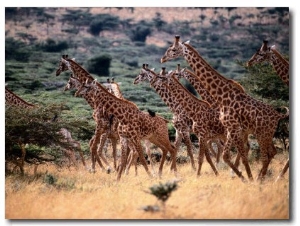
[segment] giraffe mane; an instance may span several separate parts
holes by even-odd
[[[275,47],[272,46],[271,49],[272,52],[281,60],[287,64],[289,64],[289,62],[284,58],[283,57],[275,48]]]
[[[15,97],[23,103],[31,107],[36,107],[36,105],[28,102],[23,99],[11,91],[6,87],[5,86],[5,90]]]
[[[231,79],[229,79],[225,77],[222,75],[217,71],[197,52],[194,47],[193,48],[190,44],[186,43],[183,43],[183,45],[184,45],[195,54],[204,62],[206,63],[206,64],[210,69],[211,70],[227,81],[232,85],[234,86],[239,90],[243,92],[245,92],[244,88],[237,82]]]
[[[67,58],[65,60],[69,62],[71,62],[77,66],[83,71],[85,72],[83,73],[85,73],[87,78],[92,81],[94,80],[94,79],[87,70],[86,70],[80,65],[75,61],[73,59],[75,58],[71,59]]]

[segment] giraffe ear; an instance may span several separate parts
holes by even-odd
[[[271,46],[270,50],[271,49],[275,49],[275,45]]]
[[[72,58],[72,61],[75,61],[75,58]]]
[[[94,85],[98,84],[97,83],[97,79],[94,79],[92,83]]]
[[[155,69],[156,68],[152,68],[151,71],[154,71]]]
[[[185,44],[189,44],[190,42],[190,40],[188,40],[183,43]]]

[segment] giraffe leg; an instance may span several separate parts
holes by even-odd
[[[219,138],[216,142],[217,148],[218,149],[216,159],[216,160],[217,165],[220,161],[220,160],[223,150],[224,147],[220,139]]]
[[[259,174],[258,175],[257,180],[261,180],[260,181],[264,180],[264,178],[267,172],[268,167],[272,159],[273,159],[277,152],[271,139],[270,138],[268,142],[264,142],[263,140],[258,137],[258,141],[260,145],[261,152],[261,156],[260,156],[262,163],[262,167]]]
[[[228,131],[227,140],[226,140],[223,152],[223,159],[225,163],[229,165],[229,166],[244,183],[245,181],[245,179],[241,172],[238,169],[231,161],[230,153],[231,149],[234,145],[232,144],[237,144],[236,146],[245,166],[246,170],[248,174],[248,178],[251,180],[253,180],[253,179],[249,165],[248,160],[248,156],[245,152],[245,150],[243,147],[243,143],[241,139],[239,138],[241,137],[239,133],[235,133],[230,131]],[[237,130],[231,130],[234,131],[239,131]]]
[[[95,172],[95,162],[97,161],[99,165],[103,170],[104,168],[104,167],[97,153],[97,146],[100,139],[101,133],[100,131],[96,129],[96,132],[92,139],[91,139],[89,143],[90,147],[91,154],[92,160],[92,172]]]
[[[127,162],[128,152],[127,154],[128,150],[128,142],[127,138],[123,137],[120,137],[121,149],[121,156],[120,163],[118,169],[117,181],[120,181],[122,173],[125,168]]]
[[[117,144],[118,138],[111,137],[112,148],[112,152],[114,165],[114,169],[117,170]]]
[[[136,140],[135,139],[134,144],[139,155],[140,161],[142,165],[143,165],[145,169],[147,174],[151,177],[151,173],[149,171],[145,157],[143,153],[142,144],[141,146],[141,141]]]
[[[107,173],[110,173],[112,169],[106,158],[103,153],[103,149],[105,142],[106,141],[108,136],[107,137],[107,133],[103,133],[100,138],[100,141],[97,149],[97,153],[100,158],[100,160],[101,158],[106,165],[107,165],[107,170],[106,168]]]
[[[129,174],[129,170],[132,164],[133,165],[135,166],[135,174],[137,177],[137,161],[138,157],[139,157],[137,152],[134,148],[134,147],[131,146],[130,149],[129,154],[128,152],[127,163],[125,171],[125,174]]]
[[[243,139],[244,147],[245,148],[247,152],[247,157],[248,155],[250,150],[250,146],[248,140],[248,134],[244,133]],[[239,168],[239,164],[241,159],[241,156],[238,150],[237,153],[236,158],[234,164],[234,165],[237,169]],[[232,170],[232,177],[234,177],[234,173]]]
[[[82,162],[85,168],[88,168],[86,167],[85,158],[84,160],[83,152],[81,148],[80,142],[74,140],[73,142],[75,143],[75,146],[74,146],[78,151],[80,155],[81,159]]]
[[[219,174],[214,164],[211,159],[209,151],[207,148],[207,144],[206,139],[201,139],[201,137],[199,137],[199,146],[200,150],[199,153],[199,157],[198,168],[197,175],[200,176],[202,166],[204,158],[204,154],[205,155],[207,160],[214,172],[216,176]]]
[[[284,167],[280,173],[278,177],[277,177],[275,182],[276,182],[284,176],[284,175],[287,171],[289,167],[289,158],[286,162]]]
[[[151,144],[149,140],[145,140],[144,143],[146,153],[148,157],[148,161],[149,160],[153,175],[155,175],[154,163],[153,162],[151,156],[151,151],[150,146]]]
[[[187,147],[187,153],[190,158],[193,171],[194,170],[196,170],[194,159],[193,153],[192,150],[193,145],[192,144],[190,137],[190,133],[188,132],[183,132],[183,135],[184,141],[183,141]],[[176,145],[176,149],[179,150],[177,147]]]

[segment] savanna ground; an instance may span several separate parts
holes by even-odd
[[[79,168],[71,167],[60,168],[51,164],[39,166],[36,174],[33,173],[33,166],[27,166],[23,177],[16,173],[6,175],[5,185],[5,219],[12,219],[210,219],[266,219],[281,220],[290,218],[289,170],[284,177],[276,183],[274,182],[288,157],[288,152],[284,151],[275,156],[270,165],[266,180],[262,183],[256,181],[244,183],[237,177],[232,178],[229,168],[222,161],[218,166],[220,175],[216,177],[205,159],[200,177],[196,176],[189,163],[178,164],[178,187],[165,203],[165,207],[152,195],[148,193],[151,186],[174,180],[175,176],[169,169],[169,163],[165,164],[162,178],[155,177],[149,178],[142,166],[138,165],[138,176],[135,176],[134,168],[131,168],[128,175],[123,175],[120,181],[116,182],[116,172],[108,174],[98,168],[95,174],[89,173],[81,164]],[[262,164],[252,158],[251,163],[252,172],[255,178]],[[144,211],[145,206],[159,207],[159,211]],[[244,176],[246,176],[245,170],[241,167]],[[154,169],[158,169],[157,163]]]

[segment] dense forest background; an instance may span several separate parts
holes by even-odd
[[[289,8],[277,7],[270,8],[262,7],[219,7],[209,8],[205,7],[167,8],[160,7],[154,8],[115,7],[111,8],[27,8],[5,7],[5,82],[8,88],[27,101],[45,107],[51,105],[60,106],[59,113],[61,119],[72,124],[80,122],[81,129],[71,127],[74,137],[80,140],[83,144],[84,151],[88,152],[88,141],[92,136],[94,128],[94,122],[92,118],[92,110],[83,99],[74,97],[74,91],[63,92],[63,88],[71,73],[66,72],[56,78],[55,74],[61,55],[66,54],[73,58],[102,83],[108,78],[114,77],[119,84],[124,97],[137,104],[141,110],[152,109],[170,120],[172,115],[168,108],[148,84],[133,85],[133,80],[138,74],[143,63],[148,63],[150,68],[155,68],[158,72],[163,65],[168,70],[174,70],[179,62],[183,68],[188,66],[184,59],[179,59],[160,65],[160,59],[169,45],[173,42],[175,35],[179,35],[183,41],[188,40],[211,65],[224,76],[239,81],[245,88],[249,94],[277,107],[282,105],[289,106],[289,90],[281,81],[270,65],[266,64],[256,66],[250,69],[245,67],[245,63],[261,45],[263,40],[268,40],[271,45],[276,45],[277,50],[287,59],[289,59],[289,42],[290,38],[289,27]],[[191,92],[196,93],[193,89],[185,80],[181,81]],[[170,131],[174,130],[170,124]]]

